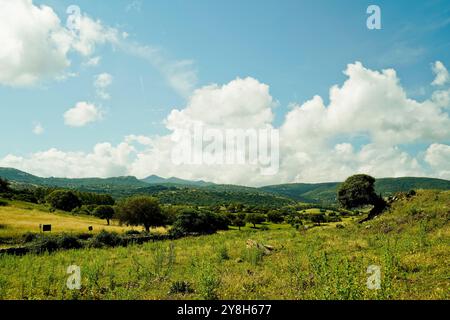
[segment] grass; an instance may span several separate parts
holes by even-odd
[[[109,249],[85,249],[64,251],[51,254],[0,257],[0,299],[450,299],[450,251],[450,228],[449,224],[450,192],[422,191],[415,198],[396,203],[389,212],[363,225],[347,220],[344,229],[337,229],[333,224],[304,231],[298,231],[287,225],[271,225],[264,231],[247,226],[240,231],[235,229],[207,236],[189,237],[173,241],[155,242]],[[81,267],[82,290],[69,290],[65,284],[68,277],[66,273],[67,267],[73,263]],[[368,276],[367,269],[371,264],[381,267],[381,290],[369,290],[366,285]],[[275,248],[269,255],[246,247],[247,239],[252,239]],[[189,289],[173,290],[181,284],[188,284]]]
[[[40,232],[39,224],[52,224],[52,233],[72,232],[75,233],[84,233],[88,232],[88,227],[92,225],[94,234],[103,230],[121,232],[133,229],[144,230],[140,227],[135,227],[119,226],[116,221],[112,221],[110,226],[107,225],[106,220],[99,219],[93,216],[83,215],[75,215],[58,211],[51,213],[44,205],[36,205],[28,203],[18,202],[10,202],[8,206],[4,206],[0,207],[0,243],[8,243],[18,238],[26,232]],[[162,227],[158,232],[164,232]]]

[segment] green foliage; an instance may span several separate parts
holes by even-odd
[[[176,219],[173,225],[172,232],[180,232],[186,234],[192,233],[205,234],[211,234],[219,230],[224,230],[228,229],[228,219],[223,215],[206,210],[184,209],[178,214]]]
[[[195,291],[192,287],[192,285],[190,282],[186,281],[173,281],[175,282],[171,283],[169,291],[169,294],[190,294],[194,292]]]
[[[268,221],[272,222],[273,223],[280,223],[284,221],[284,217],[283,216],[279,211],[275,210],[270,210],[267,215]]]
[[[106,219],[108,226],[110,223],[110,219],[112,219],[115,213],[115,211],[113,207],[109,205],[101,205],[97,207],[96,207],[93,212],[94,216],[95,216],[101,219]]]
[[[256,224],[260,224],[265,221],[265,216],[259,213],[248,213],[246,217],[246,222],[253,224],[253,225],[256,229]]]
[[[0,179],[0,193],[9,192],[10,188],[9,186],[10,184],[8,180],[1,178]]]
[[[363,174],[358,174],[347,178],[345,182],[340,186],[337,193],[337,197],[338,201],[343,208],[350,209],[372,204],[374,204],[378,197],[375,191],[374,186],[375,180],[373,177]]]
[[[47,196],[47,201],[51,206],[52,208],[61,210],[69,212],[76,208],[81,206],[81,201],[78,197],[73,191],[65,190],[56,190]]]
[[[145,196],[137,196],[135,197],[129,198],[124,201],[119,205],[119,210],[118,215],[120,222],[135,226],[139,225],[143,225],[148,233],[151,227],[165,226],[166,219],[156,198]]]
[[[123,242],[122,238],[116,233],[114,232],[109,232],[102,230],[102,231],[93,237],[90,241],[89,246],[96,248],[109,247],[113,247],[121,245]]]

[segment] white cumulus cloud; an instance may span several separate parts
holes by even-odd
[[[100,120],[103,116],[103,112],[99,108],[93,104],[86,102],[78,102],[75,106],[64,113],[64,121],[66,125],[73,127],[81,127],[93,122]]]

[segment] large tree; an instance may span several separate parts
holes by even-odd
[[[369,219],[382,212],[386,208],[386,203],[380,195],[376,194],[374,186],[375,182],[375,178],[365,174],[357,174],[346,179],[340,186],[337,193],[338,202],[346,209],[351,209],[367,205],[372,205],[373,207],[369,214],[368,219]]]
[[[149,232],[151,227],[164,226],[166,221],[165,217],[162,211],[159,203],[157,199],[153,197],[145,196],[138,196],[127,199],[119,205],[119,220],[124,223],[135,226],[139,225],[143,225],[146,231]]]
[[[109,205],[100,205],[95,208],[93,213],[95,214],[93,215],[101,219],[106,219],[107,223],[107,225],[110,225],[110,219],[112,219],[115,213],[115,211],[113,207]]]
[[[55,190],[47,196],[46,200],[53,208],[69,212],[76,208],[81,206],[81,201],[78,197],[73,191],[67,190]]]

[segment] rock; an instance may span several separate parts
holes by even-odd
[[[238,258],[234,261],[237,263],[241,263],[244,261],[240,258]]]

